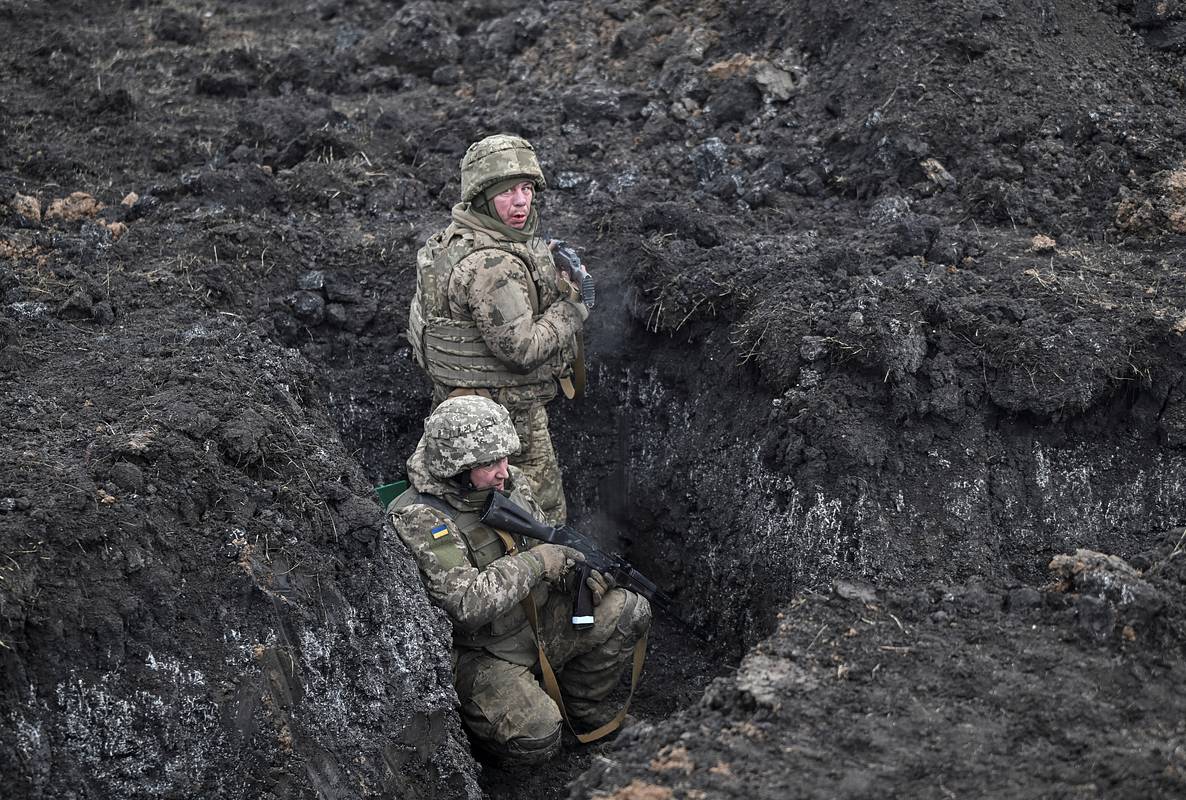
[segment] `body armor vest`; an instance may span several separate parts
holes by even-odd
[[[530,283],[528,291],[534,321],[541,316],[540,283],[544,269],[553,269],[546,245],[539,243],[534,246],[495,239],[484,233],[452,222],[445,230],[433,235],[417,253],[417,286],[410,308],[407,334],[415,359],[435,383],[448,387],[485,388],[491,389],[524,386],[549,382],[565,372],[566,368],[558,353],[530,372],[516,372],[492,353],[472,320],[452,318],[448,300],[449,281],[454,269],[464,258],[482,250],[491,249],[511,254],[526,265]]]
[[[478,513],[458,510],[442,498],[421,493],[410,486],[389,506],[388,513],[415,504],[428,505],[441,511],[449,517],[458,531],[459,538],[467,553],[470,564],[480,571],[508,553],[496,531],[480,522]],[[534,664],[536,647],[527,617],[520,605],[515,605],[495,619],[475,632],[465,632],[454,626],[453,639],[455,647],[481,648],[519,664],[526,654],[529,658],[525,665]],[[541,581],[531,592],[539,608],[549,596],[548,582]],[[522,536],[512,536],[520,553],[537,543]],[[516,502],[525,505],[525,501],[516,492],[511,495]],[[450,556],[440,560],[447,566],[461,566],[449,561]],[[446,545],[452,549],[452,542]]]

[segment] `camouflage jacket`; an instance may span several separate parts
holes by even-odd
[[[453,623],[455,648],[482,648],[507,660],[529,666],[535,663],[537,650],[520,602],[532,593],[539,608],[550,594],[540,560],[528,552],[538,541],[515,536],[517,554],[510,554],[494,531],[476,521],[487,492],[462,493],[458,485],[433,478],[425,467],[423,441],[408,462],[410,488],[388,506],[388,518],[391,528],[414,557],[430,600],[447,613]],[[512,500],[542,518],[527,481],[515,467],[511,467]],[[419,495],[429,495],[450,504],[453,514],[419,501]]]
[[[588,313],[575,290],[558,272],[544,239],[536,237],[524,242],[511,241],[502,234],[483,225],[481,217],[470,211],[467,203],[453,208],[453,223],[437,237],[451,267],[444,291],[442,314],[452,320],[475,324],[487,349],[509,372],[533,377],[502,389],[497,399],[508,407],[542,405],[556,396],[556,377],[565,374],[576,353],[577,336]],[[434,304],[431,298],[420,298],[427,315],[431,315]]]

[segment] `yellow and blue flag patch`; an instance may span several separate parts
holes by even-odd
[[[434,540],[439,539],[445,536],[449,533],[447,525],[442,523],[431,529],[431,533]]]

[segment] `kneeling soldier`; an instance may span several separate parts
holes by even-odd
[[[594,727],[622,717],[606,700],[652,619],[648,601],[632,592],[607,585],[606,579],[594,571],[589,579],[595,600],[594,625],[581,631],[571,627],[570,616],[579,571],[569,569],[584,556],[574,549],[499,532],[480,523],[479,515],[490,492],[498,490],[542,520],[543,514],[521,472],[506,461],[521,445],[506,408],[489,399],[473,395],[448,398],[427,418],[421,440],[407,464],[410,488],[390,503],[387,512],[392,528],[413,554],[431,601],[448,613],[453,625],[454,682],[461,705],[461,716],[476,743],[506,764],[536,764],[554,756],[561,743],[562,712],[541,683],[550,661],[567,716],[577,726]]]

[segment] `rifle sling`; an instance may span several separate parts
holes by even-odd
[[[559,383],[566,398],[570,400],[584,396],[587,377],[582,334],[576,333],[576,351],[574,359],[570,365],[571,374],[558,378]]]
[[[642,636],[634,647],[630,692],[623,706],[612,719],[592,731],[582,734],[576,732],[563,702],[558,681],[544,650],[543,641],[540,634],[538,613],[533,596],[529,593],[521,604],[530,624],[537,645],[539,661],[545,690],[558,707],[567,726],[579,743],[586,744],[598,740],[617,730],[625,718],[636,689],[644,663],[649,631]],[[512,537],[505,531],[495,528],[497,534],[510,555],[516,554],[518,550]]]

